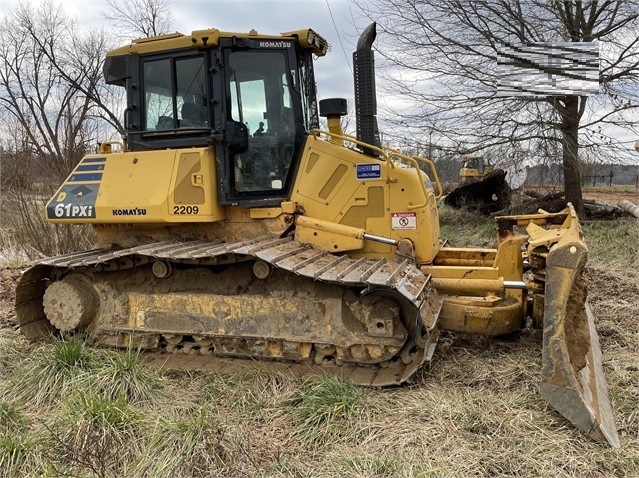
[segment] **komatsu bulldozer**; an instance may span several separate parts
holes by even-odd
[[[81,160],[46,206],[47,219],[53,224],[91,224],[97,235],[96,249],[43,259],[24,272],[17,289],[16,312],[23,334],[32,339],[52,333],[79,334],[92,345],[139,348],[176,358],[191,369],[215,369],[222,359],[285,364],[291,369],[331,373],[365,386],[384,386],[405,383],[434,356],[440,330],[500,336],[519,331],[529,321],[543,329],[543,363],[540,391],[553,407],[583,431],[616,447],[619,443],[602,368],[601,353],[582,278],[587,251],[574,210],[498,218],[499,246],[495,249],[447,248],[440,239],[437,203],[441,190],[434,166],[428,159],[408,156],[380,144],[376,116],[373,45],[374,24],[362,32],[354,57],[357,136],[344,134],[339,120],[347,111],[345,99],[316,100],[313,58],[326,55],[329,43],[310,28],[273,35],[225,32],[212,29],[144,38],[107,53],[104,69],[106,83],[126,88],[125,143],[107,142]],[[319,116],[326,117],[327,130],[319,130]]]
[[[490,161],[481,156],[467,155],[462,155],[459,159],[462,163],[459,175],[462,183],[482,178],[492,173],[495,169],[494,165],[492,165]]]
[[[487,215],[503,210],[510,206],[511,194],[511,189],[506,180],[506,171],[493,165],[482,156],[462,155],[459,159],[462,163],[459,174],[461,183],[453,190],[444,197],[445,204],[455,208],[465,208],[476,209]]]

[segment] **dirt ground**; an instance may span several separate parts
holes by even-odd
[[[15,320],[15,313],[13,309],[15,297],[15,289],[21,273],[21,269],[2,269],[0,272],[0,328],[9,328],[7,327],[17,328],[17,324]]]
[[[620,200],[625,199],[639,205],[639,190],[632,186],[628,186],[618,187],[620,186],[606,187],[599,186],[597,187],[584,187],[582,191],[584,199],[589,200],[594,200],[599,203],[606,204],[612,206],[616,206]],[[526,187],[523,189],[533,189],[539,192],[548,193],[558,192],[561,189],[550,187],[542,187],[530,188]]]
[[[613,206],[617,206],[618,202],[623,199],[629,200],[635,204],[639,204],[639,196],[638,192],[630,187],[628,189],[618,190],[611,188],[608,190],[604,188],[584,188],[583,193],[584,199],[591,199],[595,201]]]

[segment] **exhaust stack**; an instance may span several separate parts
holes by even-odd
[[[361,34],[357,44],[357,50],[353,53],[354,83],[356,114],[357,140],[379,147],[381,145],[376,117],[377,113],[374,59],[374,53],[371,48],[376,36],[376,23],[371,23]],[[377,155],[374,151],[369,148],[363,148],[364,154]]]

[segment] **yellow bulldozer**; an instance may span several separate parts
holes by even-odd
[[[506,180],[506,171],[491,164],[490,161],[481,156],[469,155],[463,155],[458,159],[463,163],[459,173],[460,179],[460,184],[446,195],[444,199],[445,204],[455,208],[464,208],[475,209],[484,214],[488,215],[509,208],[511,197],[511,189]]]
[[[53,224],[91,224],[97,235],[96,249],[43,259],[23,273],[16,293],[16,313],[24,336],[34,339],[53,333],[78,334],[92,345],[142,348],[193,368],[216,369],[223,360],[246,360],[288,365],[289,369],[324,371],[368,387],[403,384],[433,357],[440,330],[500,336],[521,330],[528,319],[543,330],[543,363],[540,391],[555,409],[595,439],[620,446],[602,368],[600,347],[581,278],[587,251],[574,210],[498,218],[498,249],[447,248],[440,239],[437,200],[442,191],[433,165],[428,159],[404,155],[380,144],[377,126],[373,46],[375,24],[363,31],[354,54],[357,136],[344,135],[339,120],[347,111],[345,99],[316,100],[313,57],[325,56],[329,43],[310,28],[273,35],[225,32],[211,29],[140,39],[107,53],[104,69],[105,82],[126,88],[125,142],[102,142],[98,152],[84,157],[46,205],[46,217]],[[327,131],[319,130],[319,116],[327,118]]]
[[[462,183],[482,178],[493,172],[496,168],[491,163],[482,156],[466,155],[462,155],[459,159],[462,163],[459,175]]]

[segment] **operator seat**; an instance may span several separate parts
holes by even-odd
[[[182,119],[180,122],[180,127],[202,127],[206,126],[206,117],[204,107],[193,102],[189,101],[185,101],[181,108],[181,113]]]

